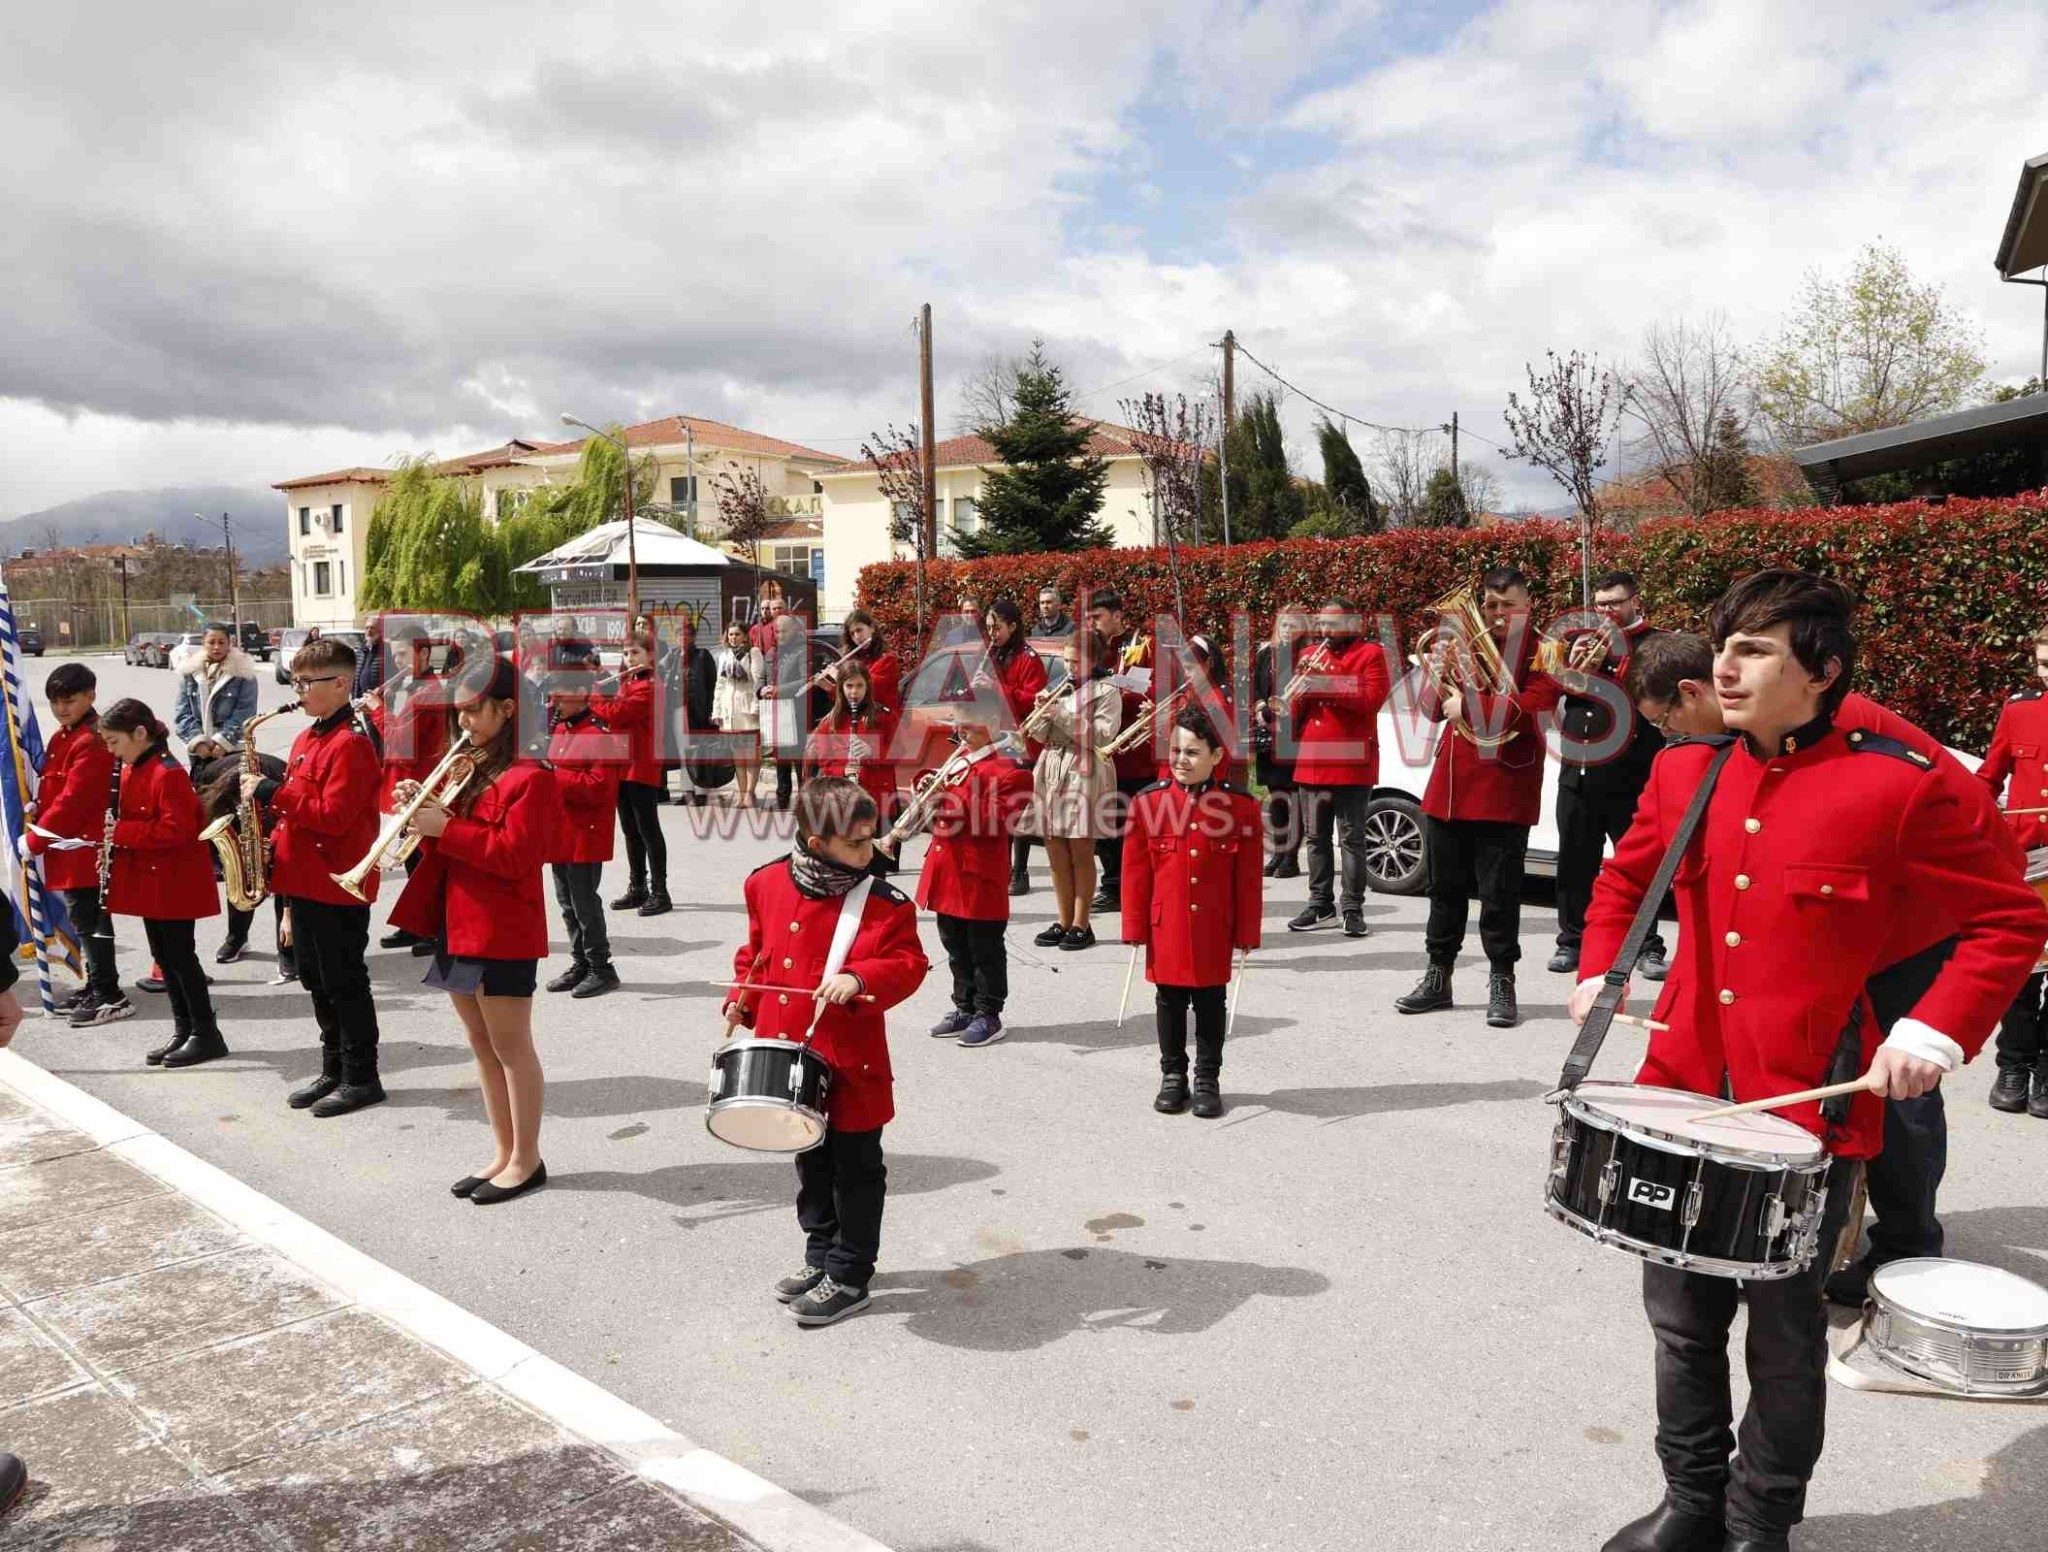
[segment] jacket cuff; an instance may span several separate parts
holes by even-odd
[[[1944,1071],[1953,1072],[1965,1062],[1966,1056],[1960,1045],[1952,1039],[1919,1020],[1907,1016],[1897,1021],[1882,1046],[1942,1067]]]
[[[257,800],[264,803],[269,803],[282,785],[277,779],[265,777],[259,784],[256,793]]]

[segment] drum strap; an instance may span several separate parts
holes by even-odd
[[[1603,978],[1603,984],[1567,1058],[1560,1080],[1561,1089],[1574,1089],[1587,1077],[1606,1037],[1634,967],[1655,925],[1657,913],[1686,851],[1696,833],[1721,772],[1736,747],[1732,734],[1717,750],[1695,790],[1631,924],[1616,959]]]
[[[870,876],[862,879],[844,895],[820,979],[820,985],[839,973],[846,962],[859,929],[867,901],[872,891],[874,878]],[[803,1043],[809,1045],[825,1012],[832,1005],[818,997]]]

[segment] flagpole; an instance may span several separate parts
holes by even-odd
[[[32,791],[24,748],[19,708],[21,688],[18,670],[17,642],[10,598],[0,580],[0,697],[4,697],[9,750],[16,773],[16,790],[24,809]],[[33,942],[40,999],[46,1017],[55,1015],[55,998],[52,984],[47,940],[49,931],[40,858],[24,858],[17,846],[16,861],[26,900],[25,915]]]

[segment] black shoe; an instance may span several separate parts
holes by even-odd
[[[170,1041],[158,1047],[148,1050],[145,1054],[146,1063],[153,1066],[160,1066],[168,1055],[182,1047],[190,1038],[189,1032],[177,1032]]]
[[[1225,1113],[1217,1075],[1198,1072],[1193,1080],[1191,1113],[1198,1118],[1216,1118]]]
[[[1091,902],[1091,909],[1097,913],[1120,912],[1120,889],[1112,889],[1105,886],[1096,894]]]
[[[374,1078],[365,1083],[343,1083],[332,1093],[312,1106],[311,1113],[315,1118],[333,1118],[385,1102],[387,1095],[380,1082]]]
[[[1033,937],[1032,941],[1035,945],[1043,947],[1057,947],[1063,939],[1067,929],[1061,924],[1055,921]]]
[[[1513,1028],[1519,1023],[1519,1016],[1514,975],[1510,972],[1494,971],[1489,978],[1486,1024],[1494,1028]]]
[[[1264,877],[1271,878],[1277,875],[1282,859],[1278,853],[1268,856],[1262,870]]]
[[[489,1205],[513,1199],[545,1185],[547,1180],[546,1165],[541,1161],[526,1180],[512,1187],[500,1187],[488,1181],[478,1185],[470,1195],[468,1200],[477,1205]]]
[[[225,965],[235,963],[242,958],[246,950],[246,939],[230,938],[221,945],[214,956],[215,962]]]
[[[1009,881],[1008,892],[1011,897],[1027,896],[1032,890],[1027,870],[1013,870]]]
[[[1063,951],[1077,951],[1095,946],[1097,939],[1091,927],[1065,929],[1062,936],[1059,946]]]
[[[323,1075],[291,1092],[287,1098],[288,1105],[295,1109],[306,1109],[327,1098],[342,1086],[340,1078]]]
[[[437,945],[434,941],[422,938],[416,938],[411,944],[409,952],[413,957],[424,957],[432,955],[436,952]]]
[[[1358,939],[1368,936],[1368,929],[1361,910],[1343,912],[1343,933],[1348,938]]]
[[[1449,966],[1431,964],[1415,988],[1409,993],[1396,999],[1394,1005],[1398,1012],[1409,1014],[1452,1008],[1451,971]]]
[[[1297,857],[1290,855],[1283,858],[1279,867],[1273,876],[1277,878],[1286,879],[1301,877],[1302,870]]]
[[[419,940],[416,935],[404,930],[395,930],[379,938],[379,947],[387,949],[394,949],[408,946]]]
[[[229,1055],[230,1051],[219,1031],[204,1035],[194,1035],[163,1056],[160,1065],[167,1069],[188,1067]]]
[[[779,1303],[788,1304],[812,1291],[826,1276],[824,1269],[806,1264],[799,1272],[780,1279],[773,1285],[773,1292]]]
[[[575,987],[571,995],[575,999],[586,999],[602,995],[619,987],[621,983],[615,968],[608,963],[591,967],[581,984]]]
[[[4,1515],[25,1490],[28,1478],[24,1464],[19,1457],[7,1452],[0,1452],[0,1515]]]
[[[1571,973],[1578,969],[1580,962],[1580,951],[1578,947],[1560,945],[1549,959],[1546,968],[1551,973]]]
[[[450,1193],[459,1198],[468,1199],[478,1187],[486,1183],[489,1177],[465,1176],[450,1186]]]
[[[1190,1093],[1189,1079],[1185,1073],[1165,1073],[1162,1078],[1161,1085],[1154,1102],[1155,1111],[1167,1114],[1179,1114],[1188,1108]]]
[[[151,973],[139,978],[133,983],[137,989],[152,993],[164,993],[165,985],[162,975],[155,973],[154,968]]]
[[[1876,1267],[1866,1258],[1854,1262],[1829,1276],[1824,1282],[1823,1292],[1826,1302],[1852,1309],[1861,1309],[1867,1298],[1870,1279]]]
[[[1668,960],[1661,949],[1654,949],[1639,959],[1636,970],[1647,980],[1653,982],[1664,982],[1669,972]]]
[[[609,909],[617,911],[637,910],[647,900],[647,893],[643,885],[631,885],[626,893],[610,902]]]
[[[809,1292],[791,1302],[789,1307],[798,1324],[809,1327],[828,1325],[867,1308],[870,1302],[868,1291],[864,1288],[855,1288],[840,1284],[828,1274]]]
[[[668,913],[673,910],[672,901],[664,889],[651,892],[646,900],[637,909],[636,914],[641,917],[653,917]]]
[[[1744,1535],[1730,1535],[1722,1545],[1721,1552],[1790,1552],[1791,1545],[1789,1536],[1776,1536],[1752,1537]]]
[[[2027,1106],[2027,1112],[2031,1117],[2048,1120],[2048,1071],[2035,1071]]]
[[[1667,1503],[1659,1504],[1657,1509],[1625,1526],[1602,1544],[1601,1552],[1723,1552],[1725,1529],[1721,1519],[1701,1517],[1682,1512]]]
[[[1288,930],[1298,932],[1308,931],[1335,921],[1338,917],[1334,907],[1320,907],[1311,905],[1305,908],[1287,923]]]
[[[551,993],[567,992],[573,990],[589,972],[590,967],[587,961],[582,959],[573,959],[565,970],[545,983],[545,990]]]
[[[69,1015],[77,1012],[80,1006],[91,1000],[93,994],[90,986],[82,986],[56,1002],[53,1009],[59,1015]]]
[[[1999,1068],[1989,1095],[1989,1105],[1995,1110],[2008,1113],[2020,1113],[2028,1108],[2030,1074],[2026,1069]]]

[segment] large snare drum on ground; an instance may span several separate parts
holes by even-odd
[[[2020,1396],[2048,1393],[2048,1289],[2002,1269],[1965,1261],[1936,1258],[1914,1258],[1885,1264],[1872,1274],[1868,1291],[1867,1338],[1871,1349],[1891,1365],[1961,1395]]]
[[[829,1064],[808,1046],[782,1040],[742,1037],[727,1042],[714,1052],[706,1126],[715,1137],[741,1148],[762,1152],[799,1153],[818,1146],[827,1132],[825,1103],[831,1079]]]
[[[1633,1084],[1587,1083],[1562,1094],[1546,1195],[1548,1213],[1590,1237],[1648,1260],[1706,1274],[1757,1280],[1787,1277],[1804,1268],[1815,1253],[1830,1159],[1816,1137],[1781,1117],[1758,1112],[1703,1122],[1695,1118],[1723,1102],[1687,1092]]]

